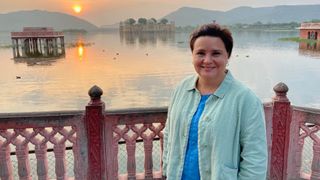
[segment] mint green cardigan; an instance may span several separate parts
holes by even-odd
[[[245,180],[262,180],[266,179],[267,163],[267,153],[266,130],[262,103],[254,93],[238,81],[234,79],[229,71],[217,90],[208,98],[202,115],[199,121],[198,134],[199,162],[200,175],[202,180],[234,180],[238,179]],[[200,101],[201,95],[195,86],[198,76],[190,76],[181,82],[174,92],[168,111],[168,117],[164,133],[163,168],[163,175],[167,177],[167,180],[179,180],[181,179],[187,145],[190,123]]]

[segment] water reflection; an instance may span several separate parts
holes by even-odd
[[[80,60],[82,60],[84,52],[84,48],[82,43],[78,43],[77,48],[78,52],[78,56]]]
[[[64,59],[65,58],[65,54],[61,54],[61,55],[55,57],[45,58],[15,58],[13,59],[15,63],[25,63],[29,66],[49,66],[54,65],[52,64],[56,62],[60,59]]]
[[[162,44],[167,44],[170,42],[174,42],[175,40],[175,33],[173,32],[165,32],[167,33],[157,32],[140,33],[126,32],[122,32],[118,34],[120,35],[120,40],[122,44],[124,43],[129,46],[134,46],[137,44],[139,44],[139,46],[154,46],[159,42],[164,43]]]
[[[313,43],[304,42],[300,42],[299,45],[299,54],[304,55],[320,58],[320,45],[319,41],[317,44],[317,42]]]
[[[95,84],[100,86],[104,91],[103,99],[106,104],[107,109],[143,107],[160,107],[168,104],[172,90],[183,78],[190,74],[194,74],[190,50],[188,45],[189,33],[163,34],[120,34],[115,32],[97,34],[87,34],[80,37],[76,35],[66,35],[66,59],[49,62],[53,66],[39,66],[33,69],[23,64],[15,64],[16,60],[11,60],[12,54],[11,49],[0,49],[0,67],[5,67],[0,70],[0,83],[4,88],[0,88],[0,112],[23,112],[61,110],[82,110],[89,100],[86,91]],[[320,88],[320,84],[314,83],[320,81],[320,58],[298,55],[299,47],[297,43],[278,41],[282,37],[292,37],[299,36],[298,32],[234,32],[235,46],[230,62],[229,68],[236,78],[250,87],[264,102],[269,101],[274,94],[272,90],[273,86],[281,81],[286,83],[290,88],[288,95],[292,104],[319,108],[320,97],[318,92]],[[43,65],[46,61],[36,63]],[[318,42],[315,49],[319,49]],[[10,37],[8,37],[8,43],[10,43]]]

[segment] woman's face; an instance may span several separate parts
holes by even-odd
[[[226,66],[228,61],[228,54],[226,50],[225,46],[223,42],[219,37],[205,36],[201,36],[196,39],[194,43],[194,48],[192,53],[193,59],[193,64],[196,72],[198,73],[199,77],[205,80],[223,79],[225,75]]]

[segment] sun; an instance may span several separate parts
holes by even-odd
[[[75,13],[80,13],[82,11],[82,7],[79,5],[75,5],[74,4],[73,9]]]

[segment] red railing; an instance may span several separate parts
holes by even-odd
[[[55,179],[68,179],[65,157],[66,145],[72,147],[74,159],[74,179],[106,179],[110,180],[117,179],[161,179],[161,160],[163,129],[165,124],[167,109],[163,108],[137,109],[106,111],[104,104],[101,100],[102,90],[95,85],[89,92],[91,100],[86,107],[85,112],[37,113],[7,114],[0,114],[0,179],[13,179],[12,153],[17,155],[18,173],[20,179],[31,179],[30,166],[28,160],[30,146],[34,146],[37,162],[37,171],[36,176],[40,179],[48,179],[47,156],[48,149],[53,148],[55,159]],[[320,110],[291,106],[286,94],[289,89],[281,82],[274,89],[276,94],[271,103],[264,104],[267,132],[269,159],[268,179],[280,180],[285,179],[320,179]],[[303,168],[304,152],[307,145],[312,146],[310,160],[310,169],[307,173]],[[119,163],[121,154],[119,149],[125,152],[125,163]],[[137,154],[139,160],[144,159],[143,167],[137,167]],[[156,161],[160,161],[160,167],[153,167]],[[137,153],[137,147],[142,145],[142,152]],[[153,151],[160,149],[159,155],[154,155]],[[46,147],[49,142],[52,147]],[[126,170],[120,171],[119,167]],[[304,143],[307,138],[308,142]]]

